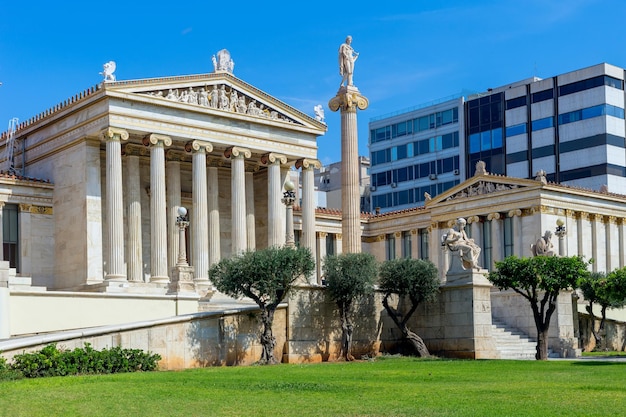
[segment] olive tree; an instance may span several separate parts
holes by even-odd
[[[408,328],[407,324],[420,303],[434,300],[438,292],[440,283],[438,277],[437,269],[433,263],[427,260],[403,258],[384,262],[380,268],[379,281],[379,289],[385,294],[382,303],[391,318],[401,331],[404,339],[410,343],[419,356],[424,357],[431,356],[422,338]],[[389,303],[389,298],[395,294],[400,298],[406,298],[411,302],[408,311],[402,312],[398,303],[398,308],[393,308]]]
[[[246,251],[240,255],[229,258],[225,258],[211,267],[209,272],[212,282],[219,291],[235,298],[248,297],[255,301],[261,311],[261,321],[264,329],[260,340],[262,347],[262,355],[259,363],[266,364],[278,363],[273,353],[276,342],[272,332],[272,325],[276,308],[283,300],[298,278],[302,276],[308,276],[313,272],[315,264],[310,251],[306,248],[270,247],[265,249],[254,251]]]
[[[601,272],[593,272],[579,280],[578,285],[584,297],[587,302],[586,309],[592,320],[591,330],[598,348],[602,342],[602,336],[606,320],[606,310],[609,308],[622,308],[626,303],[626,268],[615,270],[608,274]],[[593,311],[594,304],[600,305],[600,322],[599,327],[596,331],[595,324],[595,315]]]
[[[514,256],[510,256],[501,261],[495,263],[496,269],[488,274],[488,279],[501,290],[511,289],[525,298],[530,302],[537,331],[537,347],[536,360],[547,360],[548,354],[548,332],[551,318],[557,306],[557,299],[561,290],[576,288],[578,280],[588,274],[587,265],[580,256],[567,257],[545,256],[538,256],[531,258],[518,258]]]
[[[375,279],[377,274],[378,266],[377,262],[371,254],[361,253],[347,253],[325,257],[323,269],[328,293],[331,299],[335,301],[340,311],[342,332],[341,356],[347,361],[355,360],[351,353],[352,337],[354,327],[351,317],[353,304],[365,296],[373,293]]]

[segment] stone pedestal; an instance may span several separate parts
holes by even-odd
[[[358,147],[357,108],[364,111],[368,106],[368,99],[360,94],[358,88],[351,86],[342,86],[335,97],[329,101],[329,107],[333,112],[340,110],[341,118],[341,142],[342,164],[342,217],[343,253],[361,253],[360,205],[360,196]]]
[[[175,265],[171,271],[171,281],[169,285],[167,294],[196,294],[194,283],[194,267],[186,265]]]
[[[447,283],[441,287],[442,299],[444,305],[443,328],[445,335],[442,341],[442,349],[446,356],[459,358],[480,359],[495,359],[499,357],[492,334],[492,316],[490,295],[491,285],[485,276],[486,270],[473,270],[459,271],[447,274]]]

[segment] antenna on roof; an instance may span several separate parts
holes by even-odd
[[[17,129],[18,122],[18,118],[14,117],[9,120],[8,129],[8,137],[6,141],[6,159],[8,166],[7,170],[9,174],[18,175],[22,174],[15,168],[14,157],[14,150],[16,142],[15,139],[15,133]]]

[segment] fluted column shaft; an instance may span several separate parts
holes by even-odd
[[[316,259],[315,212],[314,185],[314,168],[321,168],[321,164],[318,160],[303,159],[296,161],[296,168],[302,168],[302,228],[301,245],[310,249],[314,259]]]
[[[323,261],[327,254],[326,245],[327,247],[327,232],[317,232],[317,283],[321,285],[321,278],[323,274]]]
[[[122,168],[121,149],[121,141],[129,139],[129,133],[121,129],[108,128],[103,132],[106,142],[106,205],[108,246],[107,251],[108,272],[105,278],[111,281],[126,281],[124,245],[123,202]]]
[[[126,157],[128,196],[128,213],[127,217],[128,227],[128,255],[127,260],[128,280],[134,282],[143,282],[142,241],[141,210],[141,196],[139,156],[135,155],[129,155]]]
[[[495,262],[502,260],[503,247],[502,236],[502,224],[501,217],[500,213],[492,213],[488,215],[488,220],[492,221],[491,222],[491,228],[492,256],[491,265],[485,265],[485,268],[492,270],[495,268]]]
[[[342,166],[342,216],[343,252],[350,253],[361,253],[360,197],[358,145],[357,109],[365,110],[368,106],[368,99],[361,95],[358,89],[354,86],[340,87],[336,96],[329,101],[329,108],[333,111],[341,110],[341,144]]]
[[[212,265],[220,260],[221,256],[220,243],[221,245],[220,234],[219,191],[218,175],[218,171],[217,167],[209,167],[207,176],[208,188],[208,200],[209,232],[209,264]]]
[[[624,218],[618,219],[618,243],[619,263],[618,267],[623,268],[626,264],[626,246],[624,241],[626,237],[626,223]]]
[[[282,225],[285,223],[281,221],[282,216],[280,214],[284,211],[284,207],[281,201],[282,195],[281,164],[285,164],[287,160],[286,156],[277,154],[270,153],[265,155],[261,159],[262,163],[267,164],[268,188],[268,246],[281,246],[285,244],[285,236]]]
[[[169,283],[169,278],[168,272],[167,237],[166,193],[165,166],[165,153],[164,148],[171,145],[171,140],[168,136],[152,134],[144,138],[144,145],[150,146],[150,182],[151,186],[150,190],[151,234],[151,277],[150,281],[156,283]]]
[[[3,208],[5,204],[4,202],[0,202],[0,261],[4,261],[3,240],[4,236],[3,231]]]
[[[192,264],[194,267],[194,283],[208,282],[209,258],[209,232],[208,209],[207,174],[206,164],[207,162],[207,154],[213,150],[212,144],[203,141],[196,140],[186,143],[185,150],[192,153],[192,205],[190,226],[192,241]]]
[[[175,153],[168,151],[167,154],[166,168],[167,176],[166,180],[167,204],[167,222],[168,244],[168,267],[171,268],[178,264],[179,247],[179,228],[176,223],[178,216],[178,208],[182,205],[181,198],[181,182],[180,159],[169,159],[170,157],[174,158]]]
[[[245,179],[245,157],[251,157],[250,151],[246,149],[235,147],[231,147],[225,152],[225,156],[231,159],[231,236],[232,254],[237,254],[245,251],[247,246],[246,221],[246,202]]]
[[[254,250],[256,247],[256,231],[255,227],[256,223],[255,215],[254,196],[254,172],[245,172],[246,207],[246,226],[247,248],[249,250]]]

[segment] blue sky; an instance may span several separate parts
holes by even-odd
[[[110,0],[105,2],[65,1],[13,1],[2,4],[0,23],[0,130],[5,130],[10,118],[17,117],[22,121],[101,81],[102,64],[110,60],[117,61],[117,80],[204,73],[212,71],[211,56],[220,49],[228,48],[235,63],[234,75],[306,113],[313,115],[313,105],[324,104],[328,131],[318,142],[320,159],[324,164],[340,160],[340,115],[329,110],[326,103],[336,94],[341,78],[338,73],[337,50],[348,34],[353,36],[353,48],[360,53],[354,72],[354,83],[370,102],[369,108],[358,113],[360,155],[368,155],[368,124],[371,118],[467,91],[477,92],[533,76],[544,78],[604,62],[626,68],[625,4],[620,0],[506,0],[342,2],[319,0],[315,2],[285,1],[214,1],[143,2]]]

